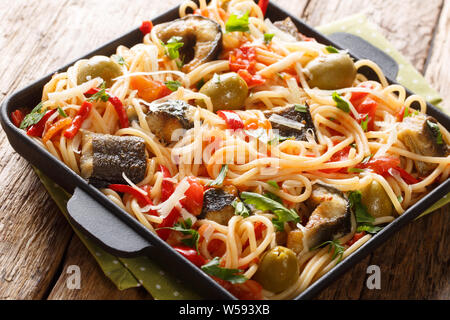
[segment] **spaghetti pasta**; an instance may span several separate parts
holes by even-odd
[[[408,97],[403,86],[389,84],[380,68],[373,61],[361,60],[353,63],[345,52],[329,52],[325,46],[283,25],[269,21],[255,2],[247,0],[201,0],[198,5],[191,1],[182,2],[179,9],[180,19],[200,15],[204,26],[218,25],[221,36],[220,50],[200,56],[199,47],[192,43],[190,29],[163,40],[157,25],[144,37],[142,42],[130,48],[118,46],[116,54],[101,66],[114,74],[109,80],[113,83],[109,88],[101,85],[108,79],[90,69],[93,76],[81,83],[78,78],[81,70],[92,67],[89,60],[78,61],[65,72],[55,74],[44,87],[40,112],[56,109],[62,110],[47,119],[42,133],[33,138],[78,174],[83,174],[82,158],[89,152],[97,154],[101,148],[86,142],[85,132],[97,133],[92,143],[102,143],[102,149],[118,153],[118,142],[109,145],[109,135],[125,139],[133,137],[142,143],[145,169],[137,182],[120,171],[128,188],[123,192],[113,191],[110,180],[100,188],[108,198],[174,247],[182,245],[192,245],[207,264],[218,260],[218,268],[234,270],[234,278],[217,280],[232,282],[231,288],[253,282],[253,298],[288,299],[296,296],[370,239],[374,233],[393,220],[427,193],[435,183],[447,179],[450,169],[450,158],[446,152],[438,152],[450,142],[448,129],[426,117],[426,104],[422,97],[414,95]],[[55,122],[65,117],[75,119],[87,99],[94,105],[72,140],[64,136],[64,128],[51,129]],[[403,122],[421,118],[426,119],[420,130],[428,130],[427,150],[418,149]],[[264,275],[272,283],[285,278],[288,284],[277,292],[268,290],[267,283],[255,281],[263,263],[274,263],[275,274]],[[234,82],[228,87],[220,77],[233,72],[232,81],[243,81],[246,89],[242,105],[225,113],[219,102],[225,104],[243,94]],[[276,274],[281,267],[266,257],[278,246],[283,246],[279,259],[288,259],[292,251],[295,256],[295,270],[283,270]],[[110,97],[119,99],[130,124],[125,125]],[[356,71],[368,66],[377,75],[378,81],[368,80]],[[185,118],[171,114],[167,122],[162,110],[172,110],[174,100]],[[350,77],[350,84],[330,89],[329,82],[342,83],[342,77]],[[185,70],[187,61],[182,59],[200,59],[200,63],[191,70]],[[327,83],[316,82],[324,65],[327,73]],[[160,135],[170,129],[172,140],[168,141]],[[124,157],[138,152],[136,148],[120,154]],[[216,88],[220,91],[214,95],[205,86]],[[183,57],[178,50],[191,46]],[[158,115],[154,123],[149,120],[149,114]],[[333,68],[337,68],[339,75],[333,78]],[[175,135],[180,123],[186,126]],[[206,37],[197,30],[197,38]],[[330,64],[331,58],[342,59]],[[24,128],[29,130],[40,122]]]

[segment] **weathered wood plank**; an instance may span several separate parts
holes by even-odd
[[[408,58],[419,71],[423,71],[434,29],[442,4],[442,0],[433,0],[425,2],[421,0],[404,0],[396,1],[374,0],[346,1],[324,0],[311,0],[306,9],[304,15],[305,20],[312,25],[315,26],[336,20],[357,13],[365,13],[369,20],[379,26],[382,32],[395,46],[404,56]]]
[[[440,92],[444,100],[442,106],[446,111],[450,113],[450,75],[449,71],[450,67],[450,39],[449,35],[450,27],[450,1],[444,1],[444,4],[437,28],[435,37],[433,41],[433,47],[430,58],[428,62],[425,74],[426,79],[432,83],[436,89]]]
[[[97,300],[124,300],[153,299],[144,288],[132,288],[122,291],[118,290],[115,286],[104,274],[93,257],[76,235],[74,235],[68,248],[61,274],[51,291],[48,297],[49,300],[56,300],[71,299],[78,300],[82,299]],[[71,289],[66,285],[72,272],[68,272],[68,267],[76,265],[80,268],[80,289]]]

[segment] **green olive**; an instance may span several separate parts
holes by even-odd
[[[356,69],[350,56],[345,53],[334,53],[316,58],[308,63],[306,67],[308,77],[309,77],[308,83],[311,88],[317,87],[324,90],[334,90],[349,87],[353,84],[356,76]]]
[[[393,206],[391,201],[389,197],[384,189],[381,184],[374,180],[371,183],[361,190],[362,198],[362,203],[367,207],[368,211],[373,217],[377,217],[390,216],[393,214]]]
[[[282,246],[277,246],[269,251],[263,256],[257,271],[253,277],[253,279],[259,282],[263,287],[265,289],[275,293],[281,292],[295,283],[299,275],[299,270],[298,261],[295,253],[291,250]]]
[[[233,72],[218,75],[216,73],[213,78],[204,84],[201,88],[199,92],[210,97],[215,111],[222,110],[234,110],[243,108],[246,99],[248,95],[248,87],[245,81],[237,74]],[[200,106],[204,106],[203,101],[196,101]]]
[[[113,79],[123,74],[121,67],[115,62],[111,59],[105,56],[96,56],[84,62],[79,66],[77,77],[77,83],[81,84],[97,77],[101,77],[105,82],[107,88],[111,87],[113,83]]]

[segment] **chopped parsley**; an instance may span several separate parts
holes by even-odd
[[[294,106],[296,111],[304,113],[306,113],[308,110],[307,106],[298,104],[295,104]]]
[[[204,272],[210,275],[230,282],[234,284],[238,283],[242,283],[248,280],[246,277],[239,273],[243,272],[243,270],[237,269],[233,269],[223,268],[219,266],[220,262],[218,257],[215,258],[201,267]]]
[[[168,227],[167,229],[178,231],[185,235],[189,236],[189,237],[181,239],[180,241],[184,244],[190,247],[195,248],[198,252],[199,233],[195,230],[191,228],[192,226],[192,222],[190,218],[184,221],[177,223],[172,227]]]
[[[280,188],[277,182],[272,180],[268,180],[270,181],[267,181],[267,185],[268,184],[278,190],[280,189]]]
[[[43,103],[41,102],[34,108],[33,108],[31,112],[25,116],[20,125],[20,129],[25,129],[37,123],[42,119],[45,114],[47,110],[47,108],[43,108]]]
[[[89,98],[88,97],[87,101],[92,102],[96,102],[100,100],[101,101],[106,102],[108,101],[110,97],[108,93],[106,91],[106,84],[104,81],[100,86],[101,90],[94,94]]]
[[[369,116],[366,114],[365,118],[361,121],[361,127],[365,133],[366,131],[367,133],[368,128]]]
[[[334,47],[330,45],[331,46],[326,46],[325,49],[330,53],[339,53],[339,50]]]
[[[58,106],[57,108],[58,112],[61,117],[66,118],[67,116],[67,115],[63,109],[62,108]]]
[[[181,88],[182,84],[178,81],[166,81],[165,83],[166,87],[172,91],[177,91],[180,86]]]
[[[337,108],[338,108],[347,113],[351,112],[350,111],[349,102],[344,98],[336,92],[333,92],[332,94],[332,98],[336,103]]]
[[[239,215],[245,218],[250,216],[250,212],[243,202],[236,198],[231,204],[235,210],[234,214],[237,215]]]
[[[435,123],[429,120],[426,120],[426,122],[428,126],[435,136],[436,138],[436,143],[439,144],[443,144],[443,140],[441,132],[439,128],[438,124]]]
[[[180,56],[179,49],[185,44],[182,42],[183,38],[179,36],[172,36],[167,42],[166,44],[162,43],[164,46],[166,51],[166,55],[172,60],[178,59]]]
[[[128,68],[128,65],[122,56],[118,55],[113,55],[112,57],[118,64],[122,66],[127,66]]]
[[[345,247],[340,243],[338,239],[334,240],[327,241],[309,250],[311,251],[315,250],[319,248],[322,248],[328,245],[329,245],[329,249],[328,252],[331,252],[332,249],[333,251],[332,261],[338,258],[336,264],[340,262],[342,260],[344,252],[345,252]]]
[[[232,32],[236,31],[245,32],[249,31],[249,13],[248,11],[244,14],[239,16],[234,14],[231,14],[225,25],[226,32]]]
[[[383,227],[375,226],[374,227],[373,223],[375,219],[368,211],[366,206],[362,202],[362,195],[360,191],[352,191],[349,195],[349,199],[350,205],[355,215],[356,220],[357,224],[357,232],[361,232],[364,231],[370,233],[376,233],[383,229],[381,228]]]
[[[275,35],[276,34],[269,34],[265,33],[264,36],[264,41],[266,44],[270,43]]]

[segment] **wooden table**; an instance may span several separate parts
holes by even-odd
[[[0,253],[0,299],[147,299],[152,297],[142,289],[117,290],[105,276],[74,233],[41,184],[28,163],[12,150],[3,131],[0,131]],[[178,3],[178,0],[136,0],[132,1],[118,0],[102,1],[94,0],[36,1],[18,0],[0,8],[0,67],[2,78],[0,85],[0,101],[18,89],[111,40]],[[318,299],[450,299],[449,271],[450,225],[449,205],[437,212],[410,224],[319,295]],[[445,110],[450,110],[450,0],[402,0],[398,1],[374,0],[278,0],[278,4],[315,27],[362,11],[380,28],[382,32],[413,64],[443,96]],[[373,264],[380,266],[382,278],[381,290],[366,289],[366,267]],[[68,265],[79,265],[82,271],[81,290],[66,289],[67,270]]]

